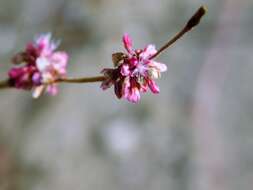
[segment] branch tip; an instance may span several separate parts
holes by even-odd
[[[188,22],[186,26],[187,29],[191,30],[191,29],[199,24],[202,18],[207,12],[208,10],[206,6],[201,6],[191,18]]]

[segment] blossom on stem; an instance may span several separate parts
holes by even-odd
[[[114,63],[115,68],[107,68],[102,70],[102,72],[106,78],[101,85],[101,87],[104,91],[114,85],[115,94],[119,98],[124,98],[131,102],[136,103],[140,101],[140,94],[146,92],[147,92],[148,88],[155,94],[159,93],[159,88],[155,82],[154,79],[160,78],[161,72],[165,72],[167,70],[167,66],[165,64],[154,61],[151,57],[157,53],[154,45],[148,45],[143,49],[133,49],[132,41],[128,34],[123,35],[123,43],[127,53],[118,52],[112,55],[112,59]]]
[[[15,55],[12,60],[13,64],[22,66],[15,66],[9,70],[9,78],[10,84],[14,87],[18,89],[33,90],[33,97],[36,98],[40,96],[44,91],[48,92],[51,95],[56,95],[58,91],[57,85],[54,81],[65,76],[66,74],[66,69],[68,61],[68,53],[61,51],[55,51],[60,43],[56,42],[51,39],[51,34],[44,34],[37,37],[34,42],[28,43],[24,52],[21,52]]]

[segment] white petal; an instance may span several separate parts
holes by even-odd
[[[167,71],[167,66],[165,64],[154,61],[152,61],[152,65],[157,68],[160,72],[164,72]]]
[[[50,65],[50,64],[49,60],[45,57],[39,57],[36,61],[36,65],[39,71],[44,72],[45,72]]]
[[[148,45],[140,55],[141,58],[143,59],[147,59],[154,55],[157,51],[154,45]]]
[[[45,90],[45,86],[43,85],[36,87],[33,91],[33,95],[32,93],[33,98],[37,99],[44,91]]]

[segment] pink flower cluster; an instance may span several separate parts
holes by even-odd
[[[112,57],[114,64],[115,68],[102,69],[102,72],[106,78],[106,80],[102,82],[101,87],[104,91],[114,85],[114,91],[118,98],[124,98],[131,102],[135,103],[139,102],[141,92],[147,92],[148,88],[155,94],[159,93],[159,88],[154,80],[161,76],[161,72],[166,72],[167,68],[165,64],[154,61],[152,58],[157,52],[154,45],[149,45],[142,49],[133,49],[132,41],[128,34],[125,34],[123,37],[124,46],[128,53],[121,53],[121,52],[113,54]]]
[[[28,43],[24,52],[19,53],[13,57],[13,64],[21,66],[16,66],[9,71],[9,78],[10,84],[16,88],[20,89],[29,90],[33,90],[33,97],[37,98],[45,91],[52,95],[56,95],[58,91],[57,85],[54,81],[66,75],[66,69],[68,61],[68,53],[60,51],[55,51],[60,43],[51,40],[51,34],[43,34],[38,37],[33,43]]]
[[[14,56],[12,61],[16,66],[10,69],[9,73],[9,82],[10,86],[20,89],[29,90],[33,90],[33,97],[37,98],[45,91],[52,95],[56,95],[58,91],[57,82],[64,78],[66,79],[66,69],[68,61],[68,53],[61,51],[56,51],[59,44],[51,40],[51,34],[40,35],[34,42],[27,44],[25,51],[19,53]],[[101,71],[104,75],[101,87],[104,90],[109,89],[113,84],[115,93],[118,98],[123,98],[131,102],[135,103],[139,102],[141,93],[145,93],[150,89],[155,94],[159,93],[159,88],[155,82],[155,79],[160,78],[161,72],[165,72],[168,68],[165,64],[154,61],[154,57],[157,55],[157,51],[154,45],[148,45],[143,49],[134,49],[133,47],[131,38],[126,34],[123,37],[123,43],[127,52],[125,53],[120,52],[112,54],[112,59],[114,64],[114,68],[106,68]],[[82,78],[75,81],[81,81],[84,79]]]

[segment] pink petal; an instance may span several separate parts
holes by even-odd
[[[47,88],[47,92],[51,95],[54,96],[58,94],[58,88],[56,84],[51,84],[53,85],[49,85]]]
[[[126,77],[123,82],[122,87],[122,95],[125,99],[126,98],[129,96],[130,92],[130,78],[128,77]]]
[[[136,88],[132,88],[130,94],[128,95],[127,100],[133,103],[138,103],[140,100],[140,93],[139,89],[135,87]]]
[[[39,72],[35,72],[37,73],[34,73],[32,77],[32,82],[33,80],[34,85],[38,85],[41,84],[41,74]]]
[[[155,82],[154,80],[148,80],[148,85],[150,89],[154,94],[158,94],[160,92],[159,88]]]
[[[18,77],[23,74],[23,69],[21,68],[14,68],[10,69],[10,71],[8,73],[9,77],[13,79]]]
[[[142,64],[138,64],[133,72],[132,71],[132,76],[138,75],[139,74],[143,76],[146,76],[147,74],[148,67],[146,65]]]
[[[139,62],[137,58],[136,57],[132,57],[128,59],[130,65],[134,67],[135,66],[137,66]]]
[[[51,33],[46,33],[48,34],[43,34],[37,37],[35,41],[35,44],[38,49],[40,53],[40,55],[47,56],[52,54],[54,50],[58,47],[60,43],[59,42],[55,42],[51,40],[51,35],[52,37]]]
[[[65,52],[56,52],[52,54],[51,59],[53,68],[60,74],[65,75],[66,73],[66,69],[68,62],[68,58],[69,60],[68,54]]]
[[[48,46],[51,40],[51,35],[52,37],[51,33],[45,33],[47,34],[42,34],[38,36],[35,40],[35,43],[40,46]]]
[[[128,34],[124,34],[123,39],[124,46],[125,48],[128,52],[128,53],[133,54],[134,53],[133,49],[132,40]]]
[[[148,84],[145,82],[142,84],[141,85],[140,91],[144,93],[147,92],[148,88]]]
[[[125,64],[123,64],[121,68],[120,73],[124,76],[128,76],[130,74],[129,65]]]

